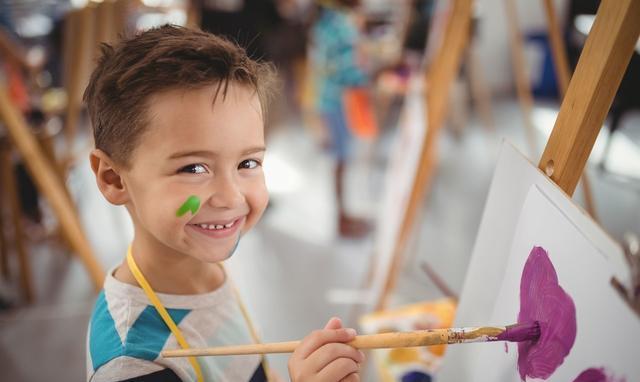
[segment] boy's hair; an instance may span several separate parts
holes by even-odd
[[[96,147],[107,153],[117,163],[128,166],[130,158],[148,124],[147,110],[150,97],[161,92],[174,89],[195,89],[211,85],[216,85],[214,103],[221,90],[224,98],[230,81],[251,88],[259,97],[264,118],[266,106],[273,91],[276,77],[273,65],[254,61],[249,58],[243,48],[225,39],[205,32],[172,25],[164,25],[121,40],[116,46],[101,44],[102,53],[84,94],[90,116]]]

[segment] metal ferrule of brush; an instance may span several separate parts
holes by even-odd
[[[464,328],[452,328],[447,330],[448,338],[448,344],[469,343],[480,342],[497,341],[499,335],[505,331],[507,327],[466,327]]]

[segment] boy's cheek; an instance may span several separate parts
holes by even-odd
[[[199,208],[202,208],[202,204],[207,198],[207,187],[200,185],[187,184],[181,183],[183,184],[166,184],[158,191],[163,197],[163,204],[168,214],[173,216],[174,220],[176,219],[176,213],[184,204],[188,200],[190,196],[194,195],[198,197],[201,203]],[[193,216],[190,210],[189,212],[182,216],[182,219]]]
[[[256,196],[256,199],[253,206],[251,215],[252,215],[253,220],[249,223],[252,225],[247,228],[250,228],[257,223],[263,214],[267,207],[269,202],[269,195],[265,188],[263,192]]]
[[[166,187],[165,188],[149,187],[144,195],[140,195],[137,201],[143,205],[135,207],[149,225],[166,227],[174,232],[187,221],[191,218],[191,211],[181,217],[175,216],[178,210],[191,194],[186,193]]]
[[[269,202],[269,194],[264,181],[258,185],[255,189],[254,199],[253,203],[253,208],[258,210],[260,215],[266,208]]]

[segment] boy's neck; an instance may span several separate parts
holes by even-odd
[[[220,287],[225,281],[225,273],[219,264],[203,262],[188,255],[177,252],[158,243],[154,245],[148,241],[136,235],[131,245],[132,254],[138,267],[154,291],[160,293],[185,295],[190,294],[200,294],[213,291]],[[139,285],[125,260],[115,271],[114,276],[117,280],[133,285]]]

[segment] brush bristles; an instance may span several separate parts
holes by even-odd
[[[508,326],[504,332],[498,336],[498,340],[505,341],[516,342],[531,341],[535,341],[539,338],[541,333],[540,328],[539,322],[535,321],[535,322],[520,323]]]

